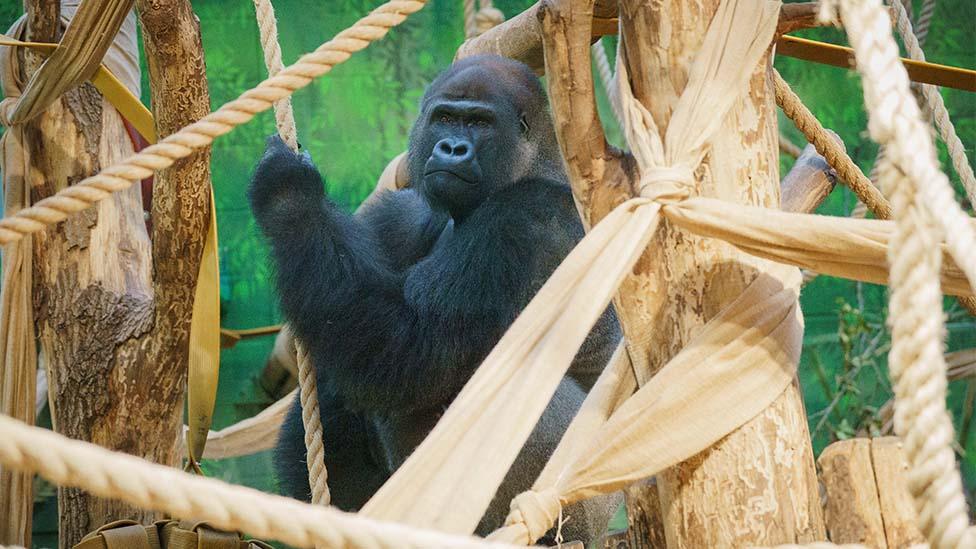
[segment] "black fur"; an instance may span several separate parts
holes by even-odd
[[[321,177],[307,154],[295,155],[276,137],[271,138],[251,184],[250,201],[258,224],[270,240],[283,314],[307,348],[316,368],[332,499],[341,509],[357,510],[420,442],[511,323],[583,234],[566,179],[541,85],[526,66],[498,57],[477,57],[458,62],[430,85],[411,135],[407,169],[415,188],[386,194],[353,217],[342,212],[326,198]],[[594,328],[549,406],[500,489],[478,531],[483,534],[500,525],[512,496],[530,487],[618,341],[619,330],[611,307]],[[295,497],[309,499],[301,416],[297,400],[284,425],[278,448],[278,473],[284,492]],[[576,515],[564,533],[591,540],[603,530],[616,499],[605,499],[566,511]]]

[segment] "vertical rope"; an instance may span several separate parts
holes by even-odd
[[[924,46],[931,24],[932,19],[934,14],[937,0],[925,0],[915,21],[916,36],[918,40],[919,46]]]
[[[313,504],[328,505],[330,501],[330,494],[327,483],[327,471],[324,460],[323,428],[320,413],[315,372],[307,353],[299,341],[295,339],[300,390],[300,396],[307,454],[306,459]],[[276,20],[271,0],[254,0],[262,48],[267,69],[270,77],[274,76],[284,68],[278,36]],[[289,96],[274,103],[277,130],[285,142],[293,151],[298,152],[297,129]]]
[[[946,145],[953,167],[960,178],[970,203],[976,205],[976,177],[966,155],[965,148],[957,134],[949,115],[942,96],[938,88],[929,84],[920,84],[921,94],[925,106],[931,113],[940,136]],[[908,13],[900,2],[896,1],[891,3],[896,15],[896,26],[905,46],[907,53],[912,60],[925,61],[925,56],[920,44],[920,40],[915,36]]]
[[[967,508],[952,448],[953,427],[946,408],[946,365],[942,352],[944,332],[941,291],[937,280],[942,257],[939,245],[944,235],[961,263],[967,263],[961,253],[972,233],[969,221],[951,195],[947,178],[938,170],[934,146],[909,86],[907,75],[898,58],[898,50],[890,29],[890,20],[879,0],[840,0],[841,15],[861,73],[871,136],[886,147],[884,160],[879,170],[884,188],[891,197],[897,228],[889,250],[891,295],[889,320],[892,330],[892,347],[888,360],[895,393],[895,430],[903,439],[909,464],[908,484],[918,512],[920,528],[934,549],[972,547],[976,541],[968,527]],[[825,6],[829,18],[837,2]],[[895,0],[893,7],[904,15],[904,8]],[[952,240],[961,238],[958,249],[953,249]],[[953,235],[955,228],[964,233],[971,234]]]
[[[284,68],[278,36],[275,13],[270,0],[254,0],[261,43],[269,76],[274,76]],[[287,145],[294,151],[298,151],[297,132],[290,97],[286,97],[274,103],[276,122],[279,133]]]
[[[466,39],[474,38],[477,34],[475,0],[463,0],[464,21],[465,27],[465,35]]]
[[[300,401],[305,432],[305,441],[307,452],[306,460],[313,504],[328,505],[330,501],[330,494],[327,483],[328,475],[324,460],[323,428],[320,414],[315,374],[304,346],[296,338],[295,346],[299,371]]]

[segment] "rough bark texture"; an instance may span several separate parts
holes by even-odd
[[[717,547],[800,543],[822,539],[824,535],[812,449],[799,389],[792,384],[768,409],[703,453],[657,476],[668,547]],[[621,289],[619,303],[632,357],[650,373],[660,368],[688,342],[694,330],[709,320],[745,288],[757,273],[742,260],[742,255],[724,243],[687,234],[664,223],[632,276]],[[673,107],[687,81],[687,70],[701,44],[718,0],[656,3],[632,0],[621,3],[622,38],[635,96],[649,109],[662,133],[667,129]],[[748,93],[732,108],[697,174],[695,194],[768,207],[779,207],[777,123],[771,76],[771,59],[767,58],[756,69],[750,81]],[[728,174],[729,187],[722,187],[711,174],[721,172]]]
[[[792,385],[767,410],[705,452],[657,476],[667,546],[684,548],[771,545],[824,539],[824,534],[812,450],[799,391]],[[663,222],[650,246],[621,287],[615,302],[639,380],[644,382],[686,344],[693,331],[715,315],[757,275],[740,253],[723,243],[687,234]],[[597,116],[588,54],[591,2],[553,1],[540,10],[550,93],[558,135],[584,223],[591,227],[616,205],[635,193],[636,176],[631,159],[607,145]],[[620,3],[623,49],[635,97],[649,109],[662,133],[666,130],[674,104],[686,85],[688,70],[719,1],[701,0],[695,2],[630,0]],[[779,206],[776,116],[768,58],[754,72],[746,95],[732,108],[703,165],[697,169],[695,194],[770,207]],[[631,499],[629,510],[634,517],[653,505]],[[723,187],[713,175],[720,171],[729,174]]]
[[[628,509],[639,509],[639,512],[628,512],[627,548],[632,549],[656,549],[666,547],[666,542],[664,526],[657,485],[651,480],[629,486],[624,492]]]
[[[825,517],[830,538],[836,543],[860,543],[873,548],[886,548],[884,527],[871,460],[871,444],[869,439],[862,438],[836,442],[825,449],[818,460],[826,493]]]
[[[905,474],[908,466],[897,437],[874,438],[858,438],[835,442],[825,449],[818,460],[821,471],[821,479],[826,491],[825,512],[828,532],[833,543],[860,543],[872,548],[904,549],[925,541],[918,528],[914,506],[907,490]]]
[[[157,178],[153,217],[154,233],[151,243],[144,224],[140,188],[138,184],[34,237],[34,309],[42,351],[49,369],[52,414],[57,432],[164,464],[177,465],[188,354],[187,345],[193,294],[208,216],[209,152],[179,162]],[[89,83],[63,94],[53,107],[26,126],[32,162],[30,176],[33,200],[41,199],[130,154],[133,148],[117,113]],[[158,134],[163,136],[207,113],[209,105],[198,26],[187,1],[165,1],[140,5],[149,57]],[[75,489],[60,489],[60,547],[74,546],[86,532],[115,519],[152,520],[153,514],[112,501],[98,499]],[[58,12],[45,5],[32,14],[32,22]]]
[[[138,185],[34,236],[34,306],[37,331],[49,375],[53,425],[59,433],[158,461],[155,447],[161,439],[156,417],[144,414],[146,401],[157,398],[152,387],[142,385],[155,371],[146,351],[153,310],[149,241],[143,220],[140,191]],[[53,106],[25,127],[31,160],[29,175],[34,202],[97,172],[102,167],[131,154],[133,148],[117,112],[87,83],[64,94]],[[59,489],[60,546],[71,547],[88,531],[112,518],[148,518],[149,514],[117,502],[101,500],[74,489]]]
[[[160,461],[176,463],[183,422],[183,401],[189,357],[189,336],[194,294],[209,218],[210,166],[210,149],[206,148],[156,174],[152,206],[152,252],[154,263],[153,283],[156,299],[152,376],[143,387],[151,388],[157,400],[150,412],[159,432],[168,433],[159,447]],[[211,112],[199,23],[188,0],[137,0],[136,5],[143,31],[144,47],[147,60],[156,133],[160,140]]]

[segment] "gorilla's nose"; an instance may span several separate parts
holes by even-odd
[[[473,146],[469,141],[461,139],[445,138],[435,144],[432,156],[437,160],[446,166],[462,164],[469,162],[473,159]]]

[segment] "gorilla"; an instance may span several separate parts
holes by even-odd
[[[411,189],[387,192],[352,216],[342,211],[326,198],[322,178],[307,153],[295,154],[277,137],[271,137],[248,190],[256,222],[269,241],[282,313],[307,351],[315,367],[332,503],[343,510],[357,511],[421,442],[487,354],[583,234],[564,169],[546,99],[538,78],[523,64],[496,56],[476,56],[457,62],[433,81],[422,99],[420,113],[411,131],[407,159]],[[621,337],[616,318],[610,306],[594,327],[506,477],[476,532],[483,535],[502,525],[512,498],[532,485]],[[300,406],[297,397],[283,425],[276,451],[277,476],[283,492],[295,498],[310,500]],[[589,541],[603,534],[620,498],[607,495],[565,508],[564,538]]]

